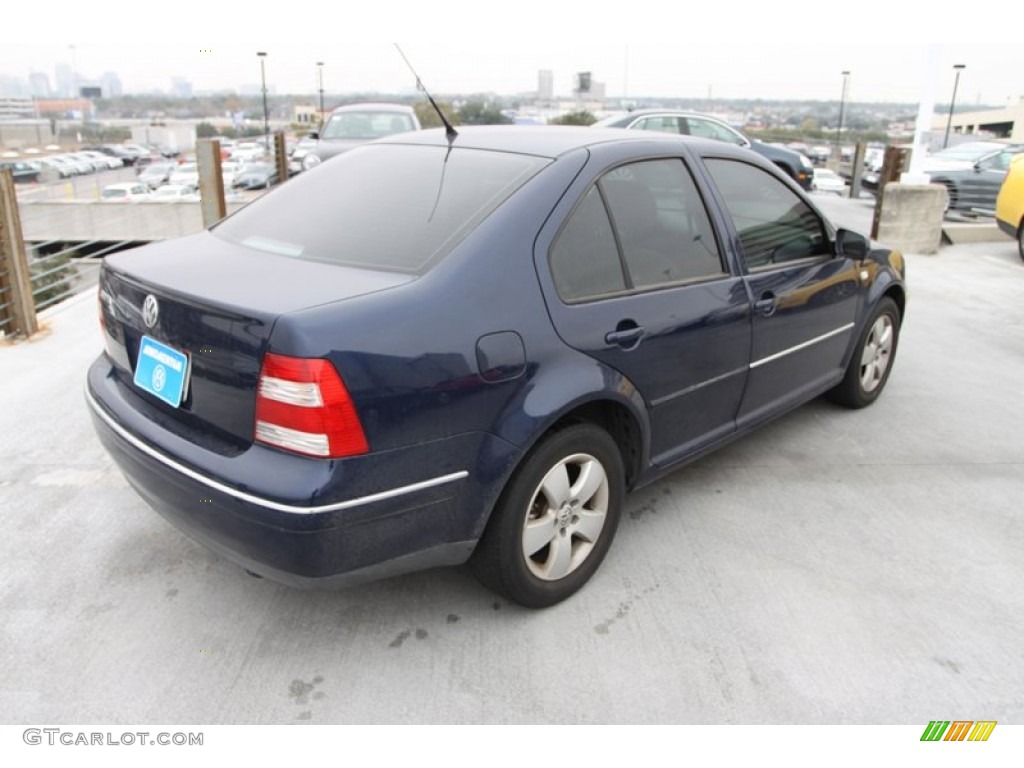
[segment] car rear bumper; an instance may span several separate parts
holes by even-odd
[[[97,434],[132,486],[158,512],[186,534],[256,574],[295,586],[339,586],[431,567],[463,563],[471,554],[497,492],[481,486],[471,471],[483,455],[498,458],[497,467],[515,462],[505,442],[484,434],[460,435],[416,448],[389,451],[341,461],[308,460],[256,444],[238,456],[223,456],[185,440],[137,411],[110,370],[109,363],[103,355],[90,369],[86,398]],[[337,476],[343,473],[351,480],[352,494],[332,492]]]

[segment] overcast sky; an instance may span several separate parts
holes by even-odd
[[[965,63],[957,103],[1004,104],[1024,95],[1024,43],[1012,40],[1014,23],[1003,30],[960,9],[957,16],[937,10],[919,20],[917,11],[893,9],[880,0],[833,4],[787,0],[766,3],[701,1],[716,7],[691,13],[696,3],[635,1],[615,4],[519,2],[390,2],[380,11],[353,10],[351,2],[314,0],[292,5],[220,4],[208,8],[196,0],[172,0],[140,6],[96,0],[87,7],[58,0],[56,18],[39,23],[40,6],[19,1],[17,9],[4,11],[0,31],[0,74],[23,78],[33,71],[45,71],[55,87],[54,65],[73,61],[80,75],[96,78],[106,71],[117,71],[126,91],[170,89],[172,76],[188,78],[196,91],[253,86],[261,81],[257,51],[265,50],[267,82],[277,93],[316,93],[317,61],[324,61],[324,87],[331,95],[362,91],[411,92],[415,83],[390,40],[398,40],[431,92],[534,92],[539,69],[553,69],[556,93],[569,94],[574,72],[591,71],[610,97],[635,96],[838,100],[844,70],[850,70],[849,101],[918,101],[929,54],[935,58],[935,101],[948,101],[953,86],[953,63]],[[914,31],[887,43],[882,37],[885,28]],[[257,9],[277,7],[280,16],[266,19]]]

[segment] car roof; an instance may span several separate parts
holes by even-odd
[[[344,105],[336,108],[330,113],[333,114],[354,111],[376,111],[406,113],[415,113],[412,107],[404,104],[377,102],[367,102]]]
[[[699,138],[644,131],[625,131],[621,129],[572,126],[463,126],[457,127],[458,135],[451,144],[455,147],[510,152],[554,158],[577,149],[608,143],[642,143],[647,142],[684,143],[699,150],[710,150],[718,153],[731,147],[726,143]],[[448,146],[448,141],[444,129],[432,129],[418,132],[402,134],[377,140],[374,144],[406,144]]]

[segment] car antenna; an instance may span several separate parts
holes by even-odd
[[[458,132],[454,128],[425,87],[406,56],[398,44],[396,42],[394,45],[416,79],[416,87],[425,94],[430,104],[438,115],[445,127],[446,131],[446,136],[450,144],[458,136]]]

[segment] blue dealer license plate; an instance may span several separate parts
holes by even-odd
[[[189,360],[186,355],[147,336],[143,336],[140,346],[134,377],[134,383],[145,391],[174,407],[179,406],[186,390],[189,368]]]

